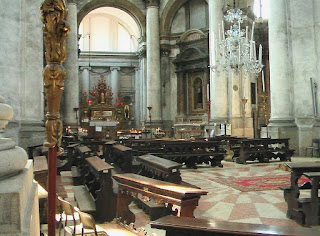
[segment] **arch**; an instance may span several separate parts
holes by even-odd
[[[145,37],[146,27],[146,20],[145,16],[139,8],[135,5],[127,0],[93,0],[85,5],[80,9],[78,11],[78,27],[85,16],[91,11],[101,7],[113,7],[118,8],[126,12],[133,17],[139,27],[141,37],[143,38]]]
[[[169,0],[162,12],[160,20],[160,37],[167,37],[170,35],[170,31],[173,20],[176,13],[183,5],[189,1],[190,0]],[[207,2],[208,4],[208,0],[204,0]]]

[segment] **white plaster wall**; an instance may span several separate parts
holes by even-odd
[[[182,7],[176,14],[173,20],[171,28],[171,33],[179,33],[184,32],[186,31],[185,14],[185,7]]]
[[[190,3],[190,28],[192,29],[196,29],[207,28],[208,16],[208,9],[207,4],[205,0],[191,0]]]

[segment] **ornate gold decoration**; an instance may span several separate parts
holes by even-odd
[[[66,4],[64,0],[45,0],[42,4],[40,9],[41,11],[41,20],[44,24],[43,31],[44,32],[45,56],[48,64],[43,71],[45,96],[47,104],[46,125],[47,139],[44,144],[46,147],[56,147],[60,148],[62,133],[62,123],[60,119],[60,105],[61,95],[64,88],[64,81],[66,76],[66,72],[64,68],[61,64],[66,58],[66,45],[65,40],[70,29],[66,22],[67,12]]]

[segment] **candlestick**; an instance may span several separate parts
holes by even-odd
[[[259,63],[261,66],[262,62],[262,46],[260,43],[259,48]]]
[[[222,35],[224,41],[225,39],[224,26],[224,21],[222,19]]]
[[[265,83],[264,72],[262,69],[262,87],[264,93],[265,91]]]
[[[246,43],[248,43],[248,26],[246,26]]]
[[[255,41],[253,41],[253,57],[255,61],[257,59],[256,54],[256,48]]]
[[[251,39],[252,42],[254,39],[254,30],[255,22],[253,22],[252,25]]]

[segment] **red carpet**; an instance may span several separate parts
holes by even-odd
[[[245,177],[225,177],[218,179],[214,179],[212,180],[221,184],[226,185],[232,188],[239,190],[243,192],[256,191],[271,190],[275,190],[282,186],[290,186],[290,175],[279,175],[275,176],[267,176]],[[309,181],[309,179],[302,177],[301,177],[298,182],[299,186],[300,185],[308,181]]]

